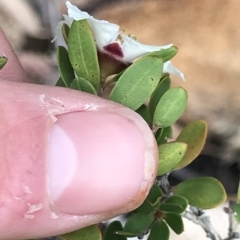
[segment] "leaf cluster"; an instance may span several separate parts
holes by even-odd
[[[109,99],[130,108],[140,114],[150,127],[156,139],[158,145],[159,157],[158,182],[152,188],[147,198],[141,206],[131,213],[124,226],[118,221],[113,222],[109,225],[104,234],[104,240],[125,240],[129,237],[141,237],[149,233],[148,240],[169,240],[169,227],[179,235],[184,229],[181,215],[186,209],[189,204],[199,208],[207,209],[215,207],[226,200],[225,190],[219,181],[210,177],[203,177],[187,180],[173,187],[164,185],[162,179],[166,180],[169,174],[190,164],[200,153],[205,143],[207,132],[207,125],[205,121],[199,120],[189,123],[181,132],[176,140],[172,140],[172,126],[180,117],[186,108],[188,96],[186,90],[181,87],[171,87],[171,81],[169,73],[163,73],[164,63],[176,55],[177,48],[173,47],[150,53],[136,60],[132,64],[108,79],[101,79],[101,72],[97,50],[91,30],[86,20],[74,21],[69,29],[68,25],[63,25],[63,36],[68,47],[59,46],[57,51],[60,76],[57,86],[66,87],[96,95],[102,96],[110,82],[115,84],[109,95]],[[95,240],[102,239],[101,233],[98,227],[94,225],[69,234],[61,235],[61,239],[68,240],[82,239]],[[236,205],[236,213],[240,209],[240,205]]]

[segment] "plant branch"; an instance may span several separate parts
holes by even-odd
[[[205,214],[207,213],[202,210],[192,206],[190,206],[190,210],[192,211],[186,211],[181,215],[184,217],[190,220],[199,225],[203,228],[206,233],[207,237],[213,240],[222,240],[218,233],[216,231],[213,227],[210,220],[209,216],[208,216]]]
[[[172,195],[172,191],[171,186],[168,180],[169,173],[167,174],[165,174],[161,176],[157,176],[155,183],[159,186],[166,196],[167,197],[171,195]]]
[[[223,240],[229,240],[238,239],[240,238],[240,234],[239,233],[234,231],[235,229],[234,225],[235,221],[234,211],[233,210],[233,206],[235,202],[233,201],[229,201],[229,207],[227,209],[229,220],[229,224],[228,237],[225,239]]]

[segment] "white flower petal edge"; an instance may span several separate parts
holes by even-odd
[[[103,51],[103,47],[115,40],[120,33],[120,27],[116,24],[114,24],[104,20],[98,20],[94,18],[87,13],[83,11],[82,11],[68,1],[67,0],[66,5],[68,9],[68,13],[69,17],[74,19],[75,20],[81,20],[86,19],[90,26],[94,34],[95,39],[97,47],[99,48],[99,50]]]
[[[68,9],[68,13],[69,17],[73,18],[75,20],[81,20],[91,18],[91,16],[86,12],[82,11],[75,6],[73,5],[68,1],[67,0],[66,5]]]
[[[133,62],[135,59],[140,57],[150,52],[157,51],[162,49],[166,49],[174,45],[172,44],[171,44],[163,46],[152,46],[143,44],[125,35],[122,35],[124,42],[123,40],[122,49],[124,54],[123,61],[128,62]],[[185,81],[184,74],[174,67],[171,61],[168,61],[164,63],[163,70],[164,73],[172,73],[180,77]]]
[[[132,62],[137,58],[138,58],[150,52],[157,51],[162,49],[166,49],[174,45],[172,44],[171,44],[163,46],[152,46],[143,44],[125,35],[122,35],[123,40],[122,47],[122,48],[124,55],[123,61],[128,62]]]
[[[172,62],[170,61],[168,61],[164,63],[163,70],[164,73],[169,73],[176,74],[174,75],[181,77],[185,82],[185,77],[183,73],[173,66]]]

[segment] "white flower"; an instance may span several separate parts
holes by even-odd
[[[64,21],[60,22],[57,28],[56,38],[63,43],[63,39],[61,27],[64,22],[70,26],[74,20],[81,20],[86,19],[91,28],[92,29],[98,50],[107,54],[123,62],[128,63],[132,63],[135,59],[140,57],[150,52],[157,51],[162,49],[166,49],[172,46],[173,44],[162,46],[152,46],[143,44],[126,35],[122,34],[118,25],[102,20],[98,20],[89,15],[87,12],[82,11],[68,1],[67,0],[66,5],[68,9],[68,16],[64,15]],[[169,61],[164,64],[163,72],[172,73],[184,79],[184,74],[174,67],[171,61]]]

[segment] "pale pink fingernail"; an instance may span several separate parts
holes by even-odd
[[[146,144],[141,131],[133,121],[125,117],[113,112],[102,112],[87,111],[64,114],[56,117],[58,119],[52,126],[49,137],[47,172],[48,192],[53,211],[66,214],[81,215],[94,214],[117,210],[132,201],[138,193],[145,178],[144,173]]]

